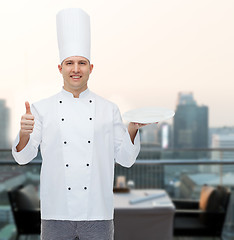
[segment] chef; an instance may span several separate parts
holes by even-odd
[[[139,128],[144,124],[129,123],[128,128],[123,124],[118,107],[113,103],[97,95],[89,89],[87,85],[93,66],[90,62],[90,18],[83,10],[75,8],[62,9],[57,15],[57,32],[60,60],[58,68],[64,79],[64,84],[60,92],[55,95],[32,104],[25,102],[26,112],[21,119],[21,128],[12,148],[12,153],[17,163],[21,165],[29,163],[37,154],[39,144],[41,149],[42,161],[40,180],[41,228],[41,240],[65,240],[78,238],[82,240],[113,240],[114,227],[113,222],[113,191],[114,167],[116,162],[125,167],[132,167],[140,150]]]

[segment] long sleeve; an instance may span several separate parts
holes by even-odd
[[[139,132],[138,130],[134,140],[134,145],[132,142],[128,131],[126,126],[123,124],[121,116],[118,108],[116,105],[114,116],[114,132],[115,152],[115,161],[121,165],[125,167],[131,167],[135,162],[138,155],[140,151],[140,137]]]
[[[42,126],[41,121],[39,117],[39,115],[34,106],[32,104],[31,109],[32,113],[35,119],[35,122],[33,131],[30,135],[30,138],[26,146],[19,152],[17,152],[16,147],[18,145],[19,141],[19,132],[12,146],[12,154],[15,160],[18,164],[23,165],[28,163],[37,156],[38,151],[38,147],[41,141],[41,130]]]

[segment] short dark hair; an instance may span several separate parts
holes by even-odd
[[[89,65],[91,65],[90,60],[86,58],[88,61]],[[61,62],[61,67],[63,63],[65,59]]]

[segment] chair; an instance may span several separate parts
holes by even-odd
[[[212,237],[221,237],[222,229],[224,223],[228,205],[230,193],[225,187],[219,186],[216,188],[210,186],[204,185],[202,188],[200,196],[200,201],[190,200],[172,200],[176,208],[174,219],[174,236],[186,236],[203,237],[207,236]]]
[[[41,215],[40,214],[40,201],[35,188],[32,184],[30,184],[25,186],[21,185],[8,191],[8,195],[12,211],[16,226],[17,230],[17,239],[18,239],[20,235],[40,234]]]

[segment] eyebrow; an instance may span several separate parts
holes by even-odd
[[[88,61],[84,59],[80,60],[77,61],[79,62],[84,62],[88,63]],[[66,60],[63,62],[67,63],[70,62],[74,62],[74,60]]]

